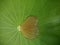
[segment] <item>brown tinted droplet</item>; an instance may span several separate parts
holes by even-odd
[[[35,38],[38,34],[39,30],[38,32],[38,25],[37,27],[38,21],[38,19],[34,16],[29,16],[21,26],[21,31],[23,35],[27,38],[31,39]]]

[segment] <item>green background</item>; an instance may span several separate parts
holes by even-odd
[[[0,0],[0,45],[60,45],[60,0]],[[29,40],[31,39],[26,39],[22,34],[22,33],[18,31],[17,27],[21,24],[23,23],[27,16],[28,17],[30,15],[38,17],[39,23],[38,21],[38,26],[40,33],[39,32],[39,37],[38,37],[35,39]]]

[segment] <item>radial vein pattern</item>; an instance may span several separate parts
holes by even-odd
[[[1,37],[0,40],[1,38],[0,42],[2,45],[36,45],[34,44],[36,42],[23,38],[25,37],[21,34],[22,33],[18,31],[17,26],[21,24],[26,17],[30,15],[32,9],[35,3],[35,0],[8,0],[10,1],[6,0],[6,2],[2,4],[2,9],[1,7],[2,11],[0,11],[0,33],[1,31],[0,36]],[[31,42],[32,44],[30,44]],[[4,2],[4,1],[3,0],[3,2]],[[4,43],[5,44],[3,44],[3,43]],[[32,43],[32,42],[33,42],[33,43]]]

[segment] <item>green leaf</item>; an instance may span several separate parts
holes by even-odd
[[[60,45],[60,42],[59,44],[60,40],[60,0],[0,0],[0,45]],[[22,33],[23,32],[19,32],[17,28],[17,27],[23,23],[26,18],[26,17],[31,16],[29,15],[36,16],[38,18],[39,22],[38,23],[38,27],[40,32],[39,36],[35,39],[29,40],[31,39],[26,39]]]

